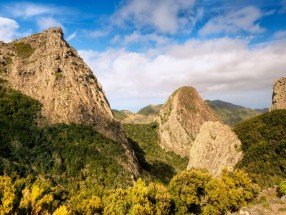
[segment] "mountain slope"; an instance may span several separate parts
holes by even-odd
[[[265,187],[273,185],[286,178],[286,110],[277,110],[262,114],[239,124],[234,129],[235,133],[237,134],[242,143],[242,148],[244,155],[243,160],[236,166],[245,170],[250,174],[254,181]]]
[[[248,119],[255,116],[259,115],[261,112],[248,108],[243,107],[238,105],[236,105],[226,102],[219,100],[215,100],[211,101],[209,100],[205,100],[208,104],[214,111],[218,118],[219,118],[225,123],[228,125],[233,126],[244,120]]]
[[[45,118],[48,124],[64,123],[69,124],[73,123],[93,126],[96,131],[117,142],[121,142],[130,163],[126,167],[137,176],[139,175],[139,166],[133,151],[124,134],[119,122],[114,118],[106,98],[100,85],[92,72],[79,56],[75,50],[63,39],[63,34],[61,28],[52,28],[41,33],[30,36],[7,44],[3,43],[0,44],[0,65],[1,77],[8,82],[11,88],[21,91],[23,94],[28,95],[37,100],[43,105],[42,114]]]
[[[96,132],[91,126],[58,124],[38,127],[38,124],[41,118],[41,104],[37,101],[16,91],[0,85],[0,175],[7,175],[11,177],[36,177],[40,176],[45,178],[50,179],[64,187],[69,192],[75,192],[81,186],[92,187],[101,195],[102,190],[109,187],[124,186],[131,183],[131,174],[124,169],[124,165],[128,165],[127,157],[124,153],[124,149],[121,144],[115,142]]]
[[[143,108],[138,111],[138,114],[141,114],[146,116],[153,115],[157,115],[163,106],[162,104],[156,105],[151,105],[153,104],[149,105]]]

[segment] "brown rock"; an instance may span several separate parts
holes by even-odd
[[[235,164],[240,161],[243,155],[240,150],[241,142],[235,134],[230,128],[230,127],[219,122],[205,122],[202,126],[199,133],[191,147],[188,168],[189,169],[193,167],[206,169],[213,174],[217,176],[220,175],[221,171],[225,168],[232,170]]]
[[[159,142],[162,148],[164,148],[169,151],[172,151],[179,155],[189,157],[190,147],[198,134],[200,129],[204,122],[209,121],[219,121],[212,110],[202,98],[200,97],[195,88],[189,87],[181,87],[171,95],[160,111],[157,119],[159,126],[158,133],[159,131]]]
[[[286,77],[283,77],[276,81],[273,87],[272,105],[271,110],[282,109],[286,109]]]
[[[90,125],[94,127],[97,131],[109,138],[122,143],[129,161],[127,168],[136,175],[140,174],[137,160],[122,130],[119,122],[115,120],[101,86],[92,72],[76,52],[63,38],[63,34],[61,28],[52,28],[39,34],[34,35],[6,44],[1,44],[0,49],[0,71],[8,71],[0,73],[0,77],[8,81],[9,86],[39,101],[43,104],[42,113],[48,123],[54,124],[59,123],[72,123]]]

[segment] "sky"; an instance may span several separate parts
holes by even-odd
[[[194,86],[204,99],[218,99],[252,108],[263,108],[271,106],[272,87],[275,80],[286,75],[286,0],[80,0],[55,0],[19,1],[0,0],[0,40],[7,42],[53,27],[62,27],[65,39],[78,50],[80,55],[90,67],[102,86],[113,109],[127,109],[135,111],[149,104],[157,104],[164,103],[174,90],[182,86]]]

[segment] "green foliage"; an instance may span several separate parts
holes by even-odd
[[[31,45],[26,43],[20,42],[16,43],[14,43],[15,50],[18,56],[24,59],[29,58],[30,56],[34,51],[34,50],[31,46]]]
[[[13,90],[0,86],[0,174],[5,174],[14,177],[18,175],[22,177],[42,175],[45,178],[49,178],[67,189],[71,196],[79,190],[93,190],[93,194],[101,196],[107,188],[126,187],[131,181],[130,173],[126,172],[119,163],[124,164],[127,159],[124,154],[124,149],[120,144],[106,138],[90,127],[78,125],[69,125],[61,124],[44,127],[37,126],[37,122],[40,121],[40,113],[41,107],[40,103]]]
[[[123,125],[124,130],[127,135],[133,142],[134,149],[143,167],[146,171],[146,177],[150,177],[154,180],[158,180],[164,183],[168,183],[172,178],[178,172],[186,169],[188,162],[187,158],[182,158],[178,155],[172,152],[168,152],[164,150],[160,147],[158,143],[157,124],[152,123],[147,125],[131,124],[127,124]]]
[[[279,196],[283,196],[286,195],[286,180],[282,181],[279,183],[279,185],[277,191]]]
[[[278,110],[263,114],[239,124],[234,129],[235,133],[237,134],[242,143],[242,149],[244,153],[243,159],[238,163],[237,167],[243,169],[249,173],[254,182],[264,187],[272,186],[272,185],[277,184],[282,180],[286,178],[286,110]]]
[[[148,185],[142,180],[140,178],[134,185],[134,186],[129,188],[125,190],[121,189],[116,190],[105,199],[105,203],[104,214],[120,214],[124,215],[127,214],[131,215],[144,214],[170,214],[172,206],[171,198],[168,192],[166,187],[161,184],[156,184],[152,183]]]
[[[206,100],[209,106],[213,109],[216,114],[222,121],[228,125],[233,126],[245,120],[258,115],[261,113],[258,111],[240,106],[218,100],[210,101],[211,100]]]
[[[241,171],[229,172],[225,171],[220,178],[213,178],[207,171],[203,170],[190,169],[175,176],[171,181],[169,185],[169,191],[175,203],[175,208],[177,214],[224,214],[229,211],[233,212],[238,210],[249,202],[254,199],[257,194],[259,189],[257,185],[253,184],[246,174]]]

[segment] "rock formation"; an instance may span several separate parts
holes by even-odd
[[[272,105],[271,110],[282,109],[286,109],[286,77],[283,77],[276,81],[273,87]]]
[[[157,119],[159,126],[158,132],[159,134],[159,144],[168,151],[172,151],[179,155],[188,157],[190,152],[190,147],[198,134],[203,123],[209,121],[220,121],[215,115],[213,111],[207,104],[199,95],[195,89],[191,87],[181,87],[171,95],[160,111]]]
[[[217,176],[220,175],[221,171],[225,168],[232,170],[235,164],[240,161],[243,155],[240,150],[241,142],[235,134],[230,128],[230,127],[219,122],[205,122],[202,126],[199,133],[191,147],[188,168],[189,169],[193,167],[206,169],[213,174]]]
[[[18,90],[27,95],[41,102],[43,106],[42,111],[47,122],[52,124],[61,123],[71,123],[91,125],[99,132],[111,139],[121,143],[124,147],[129,160],[127,168],[138,176],[139,170],[137,160],[122,130],[119,122],[115,120],[112,113],[108,102],[99,83],[96,78],[74,49],[63,39],[63,34],[61,28],[52,28],[41,33],[37,34],[9,43],[0,43],[0,78],[6,80],[11,88]]]

